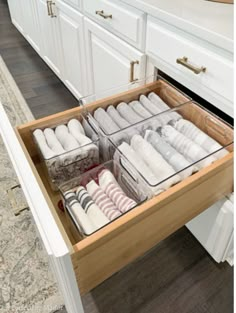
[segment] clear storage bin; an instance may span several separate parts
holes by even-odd
[[[46,159],[43,155],[38,143],[33,134],[35,130],[32,130],[32,134],[33,138],[38,150],[41,159],[46,171],[51,188],[55,191],[58,190],[59,185],[81,174],[95,166],[96,166],[100,163],[99,154],[99,138],[87,121],[86,118],[81,115],[80,117],[80,121],[84,129],[86,136],[90,138],[92,142],[51,158]],[[57,125],[50,125],[41,129],[49,128],[54,129],[59,125],[64,125],[61,123]],[[78,119],[78,117],[75,118]],[[63,124],[66,125],[66,123]]]
[[[112,98],[106,98],[103,100],[98,100],[105,94],[107,94],[107,91],[101,92],[96,94],[90,95],[80,99],[80,104],[84,106],[88,121],[93,129],[96,131],[100,138],[100,149],[101,155],[104,161],[110,160],[112,156],[111,157],[110,150],[110,143],[108,139],[109,136],[115,135],[115,132],[107,132],[104,125],[100,125],[94,117],[94,112],[99,108],[103,108],[105,111],[111,104],[115,107],[122,102],[129,103],[135,100],[139,100],[140,96],[143,95],[148,96],[152,91],[157,95],[166,103],[168,107],[162,110],[163,112],[169,110],[182,104],[190,101],[191,99],[183,93],[178,90],[173,86],[162,78],[158,76],[151,76],[137,82],[115,88],[109,90],[109,94],[113,94]],[[135,87],[141,86],[145,84],[143,90],[136,91]],[[120,94],[121,90],[129,90],[129,92],[124,92]],[[144,124],[147,119],[143,118]],[[86,105],[91,104],[90,107]]]
[[[108,169],[114,176],[119,185],[126,195],[132,199],[138,204],[131,209],[132,211],[135,207],[139,205],[145,201],[147,197],[141,186],[135,186],[131,177],[124,167],[117,163],[112,160],[103,163],[96,167],[73,179],[59,186],[59,189],[61,196],[65,209],[67,216],[71,225],[71,229],[73,234],[76,239],[90,235],[95,232],[90,233],[86,233],[75,217],[72,211],[64,194],[69,191],[75,192],[79,186],[84,186],[91,180],[96,180],[98,174],[104,169]],[[108,224],[104,225],[104,227],[114,221],[115,220],[111,220]],[[78,234],[74,233],[76,228],[77,233]],[[121,215],[127,214],[127,212]],[[95,230],[98,231],[99,229]]]
[[[108,138],[109,142],[109,154],[113,157],[115,162],[125,169],[128,176],[128,172],[135,188],[141,187],[144,193],[150,198],[166,190],[160,187],[169,182],[168,181],[182,174],[191,168],[193,169],[193,174],[204,168],[203,164],[207,163],[211,164],[211,161],[214,159],[213,163],[225,155],[233,150],[233,128],[224,121],[198,104],[191,101],[165,112],[129,127],[113,134]],[[151,125],[156,121],[158,126],[160,117],[172,113],[170,112],[175,112],[181,115],[185,119],[191,122],[206,134],[219,143],[221,147],[214,148],[211,152],[207,152],[205,157],[199,159],[194,162],[189,159],[190,165],[178,171],[173,175],[169,176],[154,184],[147,180],[141,173],[128,159],[122,152],[119,147],[122,140],[130,144],[132,136],[137,133],[143,137],[147,129],[152,129]],[[173,120],[168,124],[173,126]],[[160,131],[160,127],[157,127],[157,131]],[[180,179],[181,182],[184,179]]]

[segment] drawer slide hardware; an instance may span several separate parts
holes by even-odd
[[[112,20],[112,14],[105,14],[103,10],[102,10],[95,11],[96,14],[104,18],[105,19],[111,18]]]
[[[200,67],[196,67],[188,63],[188,58],[186,57],[182,57],[184,58],[178,58],[176,59],[176,63],[180,64],[192,71],[196,74],[200,74],[202,72],[206,73],[206,67],[203,67],[203,66],[199,68]]]
[[[135,61],[131,61],[130,64],[130,82],[134,82],[138,80],[138,78],[134,78],[134,67],[136,63],[138,66],[139,62],[138,60]]]
[[[16,198],[14,194],[15,189],[19,188],[20,190],[21,188],[22,187],[18,184],[14,186],[7,190],[7,194],[11,205],[15,216],[18,216],[22,211],[29,210],[29,207],[24,205],[19,207],[17,203],[17,202]]]

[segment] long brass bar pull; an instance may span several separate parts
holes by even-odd
[[[105,19],[111,18],[112,20],[112,14],[105,14],[103,10],[102,10],[95,11],[96,14],[104,18]]]
[[[51,15],[50,14],[51,18],[55,17],[57,16],[53,13],[53,9],[52,6],[54,5],[55,7],[55,2],[51,1],[50,0],[49,4]]]
[[[135,64],[139,64],[139,61],[137,60],[135,61],[131,61],[130,64],[130,82],[134,82],[138,80],[137,78],[134,78],[134,68]]]
[[[196,67],[188,63],[188,58],[186,57],[182,57],[184,58],[178,58],[176,59],[176,63],[180,64],[192,71],[196,74],[200,74],[202,72],[206,72],[206,67],[203,67],[203,66],[199,68],[200,67]]]
[[[48,0],[47,0],[46,4],[47,2],[47,8],[48,16],[51,16],[50,3],[52,1]]]

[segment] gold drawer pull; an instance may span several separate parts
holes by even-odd
[[[112,20],[112,14],[105,14],[103,10],[99,10],[101,11],[95,11],[96,14],[104,18],[105,19],[111,18]]]
[[[200,74],[202,72],[206,72],[206,67],[203,67],[203,66],[200,68],[194,66],[188,63],[188,58],[186,57],[182,57],[184,58],[178,58],[176,59],[176,63],[180,64],[194,72],[196,74]]]
[[[27,210],[29,210],[29,207],[25,205],[24,207],[24,205],[20,207],[18,206],[17,201],[14,194],[14,190],[18,188],[20,189],[22,187],[18,184],[14,186],[7,190],[7,192],[9,199],[11,205],[15,216],[19,215],[22,211]]]
[[[52,18],[57,16],[53,13],[52,5],[56,5],[54,4],[56,3],[51,0],[47,0],[47,5],[48,15]]]
[[[137,77],[135,80],[134,75],[134,66],[135,64],[139,64],[139,61],[137,60],[135,61],[131,61],[130,64],[130,82],[134,82],[138,80]]]
[[[51,11],[50,4],[51,0],[47,0],[47,8],[48,16],[51,16]]]

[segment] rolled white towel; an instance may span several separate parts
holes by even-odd
[[[108,170],[106,169],[99,173],[99,183],[100,187],[104,190],[107,195],[121,212],[124,213],[128,211],[137,205],[137,203],[132,199],[127,196],[119,185],[112,173]]]
[[[99,124],[101,128],[105,131],[106,134],[112,134],[120,130],[120,128],[113,120],[103,108],[98,108],[94,113],[94,117]]]
[[[96,227],[98,229],[110,222],[108,218],[106,216],[100,209],[92,199],[90,195],[89,195],[87,191],[84,187],[81,186],[77,188],[76,193],[77,198],[82,207],[85,211],[92,222]]]
[[[157,178],[160,184],[161,188],[167,189],[171,186],[177,183],[181,180],[180,177],[172,167],[167,162],[161,155],[161,154],[154,149],[153,146],[139,135],[135,135],[132,139],[131,141],[131,145],[132,147],[135,151],[149,167],[153,172]],[[163,180],[167,180],[162,183],[161,183]],[[169,179],[166,178],[170,177]]]
[[[180,153],[184,155],[187,159],[192,161],[193,163],[198,162],[193,166],[197,166],[200,169],[205,167],[212,163],[216,160],[216,158],[212,156],[206,157],[208,156],[208,152],[206,151],[193,141],[188,138],[184,135],[171,126],[170,125],[166,125],[161,129],[161,133],[164,139],[171,145]],[[204,159],[201,161],[199,160]]]
[[[138,101],[136,100],[131,102],[130,101],[129,105],[136,113],[145,119],[146,119],[153,116],[150,112],[145,109],[144,106]]]
[[[214,154],[214,156],[218,159],[223,157],[229,153],[226,149],[222,149],[222,145],[221,145],[215,140],[206,134],[190,121],[183,119],[181,119],[173,123],[174,128],[199,145],[205,150],[210,153],[214,153],[218,150],[221,150]]]
[[[83,146],[92,143],[92,140],[85,135],[84,130],[82,126],[78,120],[74,119],[68,122],[68,129],[70,134],[76,139],[80,146]]]
[[[68,122],[67,126],[70,132],[70,129],[74,129],[73,130],[84,135],[86,135],[83,127],[80,122],[76,119],[72,119]]]
[[[112,119],[120,128],[121,129],[123,129],[130,126],[131,124],[119,114],[119,112],[114,108],[115,107],[111,105],[107,108],[107,112]]]
[[[67,201],[68,205],[68,208],[71,212],[79,225],[86,235],[89,235],[95,231],[96,231],[96,227],[95,226],[89,218],[82,207],[76,199],[76,196],[74,192],[70,191],[64,193],[64,196]]]
[[[151,130],[146,130],[144,139],[150,143],[163,157],[178,173],[182,180],[191,175],[192,175],[193,171],[193,166],[191,166],[191,162],[190,162],[181,154],[174,148],[169,144],[156,132]]]
[[[58,155],[62,154],[66,152],[61,144],[58,140],[53,130],[54,129],[49,128],[45,128],[47,129],[44,129],[44,134],[49,147]]]
[[[153,104],[146,96],[142,95],[141,94],[139,101],[140,99],[140,102],[146,109],[147,110],[153,115],[155,115],[159,114],[163,112],[163,110],[162,110]],[[171,117],[167,114],[162,114],[157,117],[157,118],[162,124],[163,125],[167,124],[171,119]]]
[[[153,92],[151,92],[148,96],[149,100],[157,107],[162,111],[170,110],[170,108],[158,95]],[[179,113],[175,112],[171,112],[169,113],[168,114],[170,118],[170,119],[177,120],[181,119],[182,117]]]
[[[57,155],[53,150],[49,148],[48,144],[47,144],[45,136],[42,130],[40,129],[36,129],[33,133],[35,139],[41,151],[44,158],[45,159],[50,159],[56,156]]]
[[[143,120],[143,118],[139,115],[129,106],[124,102],[120,102],[122,103],[118,104],[116,108],[122,117],[128,121],[131,125],[135,124]]]
[[[158,194],[164,190],[162,187],[158,186],[159,180],[152,171],[149,167],[131,146],[124,142],[117,148],[130,163],[141,175],[146,181],[148,184],[149,189],[155,194]],[[126,168],[128,172],[130,170]],[[130,173],[131,175],[132,177],[132,173]]]
[[[76,149],[80,147],[80,145],[74,137],[70,134],[68,129],[66,125],[58,125],[55,130],[55,134],[58,139],[63,147],[66,151],[70,151]]]

